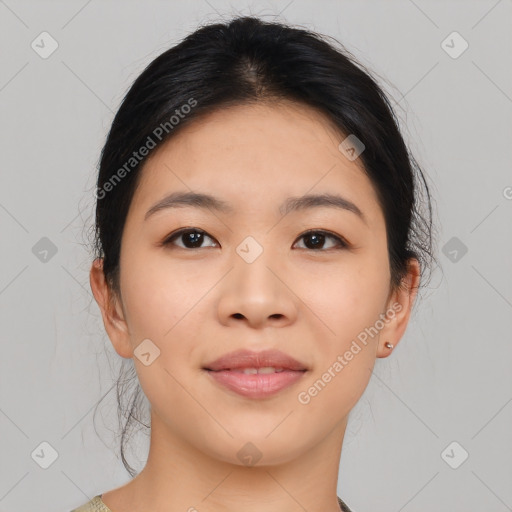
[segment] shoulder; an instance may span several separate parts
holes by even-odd
[[[69,512],[111,512],[109,508],[105,505],[101,499],[101,495],[97,495],[88,502],[75,509]]]
[[[347,505],[338,497],[338,502],[340,506],[341,511],[344,512],[351,512],[351,511]]]
[[[105,505],[101,499],[101,495],[97,495],[92,500],[69,512],[111,512],[109,508]],[[338,496],[338,501],[342,512],[351,512],[347,505]]]

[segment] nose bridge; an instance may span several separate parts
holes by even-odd
[[[270,249],[263,246],[252,237],[248,237],[237,246],[233,260],[233,277],[236,281],[239,290],[249,294],[256,298],[258,294],[265,295],[274,294],[277,292],[278,282],[276,282],[276,278],[269,268],[272,268],[272,263],[276,264],[276,256]]]
[[[280,279],[275,275],[279,273],[275,252],[266,248],[254,238],[249,236],[236,247],[232,259],[232,271],[228,274],[226,283],[222,288],[219,304],[219,314],[222,322],[229,322],[233,319],[245,318],[247,322],[255,326],[272,320],[284,322],[292,320],[296,313],[292,294],[285,285],[286,279],[283,275]]]

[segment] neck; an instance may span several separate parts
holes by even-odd
[[[186,441],[185,436],[177,436],[151,411],[151,437],[149,454],[146,466],[134,479],[124,486],[103,495],[103,502],[115,512],[126,512],[134,510],[152,510],[156,512],[174,510],[221,512],[260,512],[263,506],[267,512],[296,512],[299,507],[305,510],[321,510],[329,512],[340,512],[340,507],[337,500],[337,485],[342,443],[346,427],[346,418],[334,426],[318,444],[308,447],[299,446],[295,454],[282,461],[273,460],[274,464],[249,466],[222,460],[219,454],[210,454]]]

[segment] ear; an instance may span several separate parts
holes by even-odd
[[[96,258],[93,262],[90,272],[90,284],[93,294],[101,312],[105,329],[117,353],[124,358],[129,358],[133,357],[133,351],[131,346],[128,326],[125,319],[125,315],[119,300],[109,287],[106,281],[103,270],[103,258]]]
[[[392,344],[394,349],[397,346],[405,331],[408,324],[414,303],[416,299],[420,280],[420,264],[416,258],[411,258],[408,262],[408,271],[406,276],[404,277],[398,290],[391,293],[387,303],[385,314],[386,318],[385,326],[382,329],[379,336],[379,344],[377,353],[377,357],[387,357],[392,353],[392,349],[386,347],[384,343],[388,342]]]

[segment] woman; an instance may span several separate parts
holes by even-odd
[[[337,495],[338,470],[348,415],[368,385],[376,359],[389,356],[404,334],[422,278],[432,258],[431,222],[420,213],[418,189],[422,182],[430,199],[424,176],[407,149],[388,100],[373,78],[347,53],[313,32],[243,16],[228,23],[203,26],[154,60],[134,82],[115,117],[101,157],[96,196],[97,255],[90,272],[90,283],[109,337],[117,353],[131,363],[150,406],[151,438],[146,467],[125,485],[97,496],[75,511],[133,512],[145,510],[265,511],[270,512],[351,510]]]

